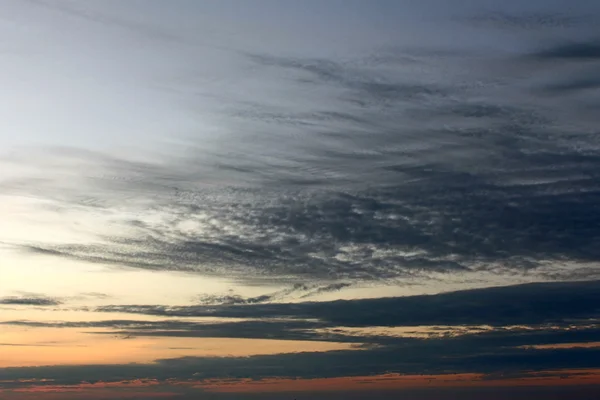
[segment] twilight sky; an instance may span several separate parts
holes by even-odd
[[[600,388],[600,43],[600,2],[593,0],[324,0],[172,0],[0,0],[0,351],[0,396],[3,400],[166,399],[395,398],[400,394],[415,399],[597,398]]]

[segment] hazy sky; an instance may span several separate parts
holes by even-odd
[[[598,395],[600,375],[600,2],[590,0],[522,1],[478,0],[303,0],[206,1],[196,0],[0,0],[0,373],[0,398],[10,400],[38,399],[213,398],[344,397],[351,391],[391,399],[400,391],[415,398],[546,397],[551,387],[557,399]]]

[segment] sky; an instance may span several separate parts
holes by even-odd
[[[597,399],[600,392],[600,59],[600,2],[589,0],[369,0],[219,0],[1,0],[0,5],[0,325],[0,396],[3,400],[154,399],[449,399]]]

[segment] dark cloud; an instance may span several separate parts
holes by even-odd
[[[205,295],[197,297],[197,302],[202,305],[217,305],[221,304],[224,305],[247,304],[265,303],[270,301],[271,297],[270,295],[265,295],[253,297],[243,297],[239,295],[233,294],[228,294],[224,295]]]
[[[499,277],[526,274],[534,280],[598,279],[599,269],[589,266],[600,259],[600,151],[597,115],[549,93],[577,92],[593,105],[582,89],[595,87],[595,75],[577,80],[580,61],[595,60],[596,41],[575,38],[567,44],[549,39],[548,48],[539,49],[539,42],[526,35],[518,53],[505,54],[492,49],[460,53],[461,57],[443,56],[430,49],[386,48],[348,58],[296,56],[265,52],[236,52],[246,82],[270,82],[253,91],[224,87],[213,95],[215,118],[224,133],[214,146],[204,143],[205,137],[192,137],[186,150],[157,162],[137,162],[64,148],[56,158],[89,166],[76,182],[49,179],[33,186],[63,206],[58,212],[68,213],[74,203],[86,210],[110,210],[125,203],[131,218],[110,220],[116,231],[87,244],[18,243],[25,251],[97,263],[154,270],[190,271],[249,281],[297,283],[373,281],[384,280],[429,279],[441,273],[488,273]],[[490,14],[478,20],[513,26],[577,26],[576,16],[551,13]],[[234,295],[205,302],[245,303],[267,302],[269,298],[243,299]],[[541,71],[539,61],[549,64],[568,59],[574,62]],[[31,184],[10,183],[11,190],[31,190]]]
[[[551,177],[528,178],[516,171],[504,174],[505,184],[491,185],[469,174],[415,171],[398,165],[397,174],[414,174],[416,182],[402,187],[359,193],[290,194],[288,198],[278,196],[268,203],[248,191],[237,191],[234,203],[212,203],[209,210],[192,205],[164,208],[169,229],[155,228],[140,229],[138,237],[109,238],[104,245],[65,245],[49,249],[44,245],[23,247],[36,252],[50,250],[63,257],[149,269],[167,269],[197,271],[210,274],[255,277],[260,275],[334,279],[381,279],[420,274],[426,277],[429,271],[466,271],[477,268],[492,270],[502,268],[535,269],[540,263],[591,262],[598,260],[600,245],[598,196],[596,179],[598,156],[548,153],[530,157],[532,163],[542,164],[551,159],[561,162]],[[202,225],[202,232],[182,232],[171,234],[183,220]],[[566,268],[552,271],[556,278],[567,277],[574,272]],[[217,221],[206,225],[206,212]],[[592,279],[595,271],[587,272]],[[549,272],[542,272],[548,277],[553,277]],[[425,188],[418,183],[427,181]]]
[[[236,52],[228,46],[208,45],[226,52],[226,75],[183,77],[185,112],[199,113],[202,127],[191,132],[182,148],[165,148],[158,159],[136,161],[79,149],[46,147],[38,153],[18,150],[2,160],[18,173],[0,182],[1,192],[51,200],[52,213],[65,220],[92,215],[104,231],[87,242],[67,243],[24,241],[8,244],[29,253],[126,268],[192,272],[256,284],[275,284],[286,289],[258,296],[243,296],[234,291],[197,297],[194,305],[107,305],[85,309],[92,312],[137,314],[136,319],[65,322],[14,320],[0,323],[25,328],[65,328],[135,340],[141,337],[209,337],[352,342],[353,350],[231,358],[189,357],[160,360],[146,364],[58,366],[0,369],[1,380],[52,379],[55,385],[140,378],[189,380],[217,378],[328,377],[398,373],[409,374],[478,372],[493,380],[563,369],[598,368],[599,348],[550,348],[560,344],[600,342],[600,145],[598,103],[600,46],[594,27],[597,17],[578,10],[508,11],[469,13],[453,33],[406,28],[417,48],[367,45],[369,52],[301,52],[293,46],[279,52],[267,46]],[[57,16],[129,33],[135,40],[196,50],[203,42],[148,23],[143,14],[133,19],[85,6],[29,1]],[[461,284],[500,285],[510,281],[546,281],[537,284],[469,290],[431,295],[319,302],[297,301],[363,284],[409,284],[450,277]],[[0,299],[2,305],[57,306],[64,300],[109,300],[103,293],[82,293],[75,297],[54,298],[27,294]],[[381,27],[383,42],[400,43],[400,32]],[[417,338],[392,334],[397,327],[427,331]],[[184,57],[193,70],[205,55]],[[182,95],[177,84],[156,83]],[[413,26],[393,18],[396,26]]]
[[[561,29],[577,27],[586,24],[593,23],[593,19],[588,15],[577,15],[571,14],[566,10],[554,12],[527,12],[511,13],[499,11],[484,13],[464,18],[460,18],[459,21],[464,22],[470,25],[481,28],[496,28],[514,32],[516,30],[523,30]]]
[[[336,292],[352,285],[342,282],[325,285],[313,284],[302,284],[298,283],[289,288],[274,292],[269,294],[251,297],[244,297],[236,294],[231,291],[229,293],[220,295],[203,295],[197,297],[196,302],[200,305],[226,305],[249,304],[254,304],[278,302],[282,302],[294,297],[305,299],[323,293]]]
[[[590,74],[590,76],[578,76],[562,82],[557,82],[551,83],[543,87],[543,91],[548,94],[559,95],[567,95],[577,93],[584,91],[596,90],[596,89],[600,88],[600,76]]]
[[[586,41],[574,42],[554,45],[533,54],[534,56],[543,60],[560,60],[583,61],[587,60],[592,61],[600,59],[600,39]]]
[[[596,322],[600,319],[599,281],[587,282],[533,284],[462,291],[435,295],[323,302],[254,304],[250,303],[213,305],[179,306],[118,305],[97,307],[95,311],[141,314],[169,317],[163,320],[113,320],[73,322],[5,321],[1,324],[34,327],[77,328],[111,328],[103,334],[117,334],[131,336],[227,337],[232,338],[264,338],[290,340],[310,340],[390,345],[421,343],[423,338],[452,340],[453,346],[494,346],[500,348],[533,345],[600,341]],[[401,335],[382,327],[410,327],[417,334],[420,326],[428,326],[415,339],[408,329]],[[219,322],[202,320],[197,317],[220,317],[225,319]],[[353,334],[347,327],[362,328],[379,327],[375,330],[363,329]],[[231,320],[226,318],[243,318]]]
[[[370,75],[359,67],[321,60],[298,60],[254,55],[251,59],[262,67],[289,70],[293,82],[307,78],[337,93],[330,109],[312,112],[286,110],[290,117],[305,121],[305,141],[286,136],[281,144],[271,145],[269,159],[250,143],[245,155],[223,159],[211,167],[225,181],[244,175],[262,188],[241,187],[193,189],[194,176],[210,166],[187,159],[179,166],[161,168],[120,164],[114,174],[121,175],[130,196],[153,191],[155,200],[154,210],[163,220],[156,224],[122,221],[134,237],[104,236],[98,244],[49,246],[41,243],[22,246],[26,250],[88,261],[149,269],[172,269],[248,278],[355,279],[383,279],[419,275],[426,278],[430,273],[508,268],[537,271],[543,277],[567,277],[575,271],[537,268],[548,263],[591,262],[599,260],[600,239],[599,184],[600,156],[596,150],[597,136],[558,131],[562,123],[541,108],[513,103],[471,100],[463,88],[436,83],[398,82],[399,77]],[[112,191],[122,191],[120,181],[96,181]],[[250,111],[262,124],[270,107],[264,105],[257,111]],[[261,147],[270,138],[265,132],[252,139]],[[280,120],[268,120],[286,131]],[[309,182],[327,182],[322,189]],[[240,111],[241,105],[231,104],[231,111]],[[252,130],[255,123],[242,116]],[[571,137],[582,142],[575,149]],[[182,229],[186,223],[195,228]]]
[[[360,69],[356,62],[352,63],[342,63],[326,59],[303,59],[285,58],[268,55],[249,54],[248,58],[260,65],[277,69],[290,70],[297,73],[291,76],[302,84],[328,85],[348,90],[342,94],[342,99],[363,108],[371,106],[393,105],[405,101],[425,100],[429,97],[434,98],[447,96],[454,92],[457,88],[445,88],[441,85],[429,84],[422,82],[402,81],[374,71],[367,71]],[[333,119],[342,118],[356,123],[365,122],[356,117],[347,117],[343,114],[332,112],[324,112],[314,115],[304,115],[305,119],[310,120],[314,116],[322,121],[328,117]],[[264,105],[260,108],[264,109]]]
[[[40,296],[31,297],[15,296],[6,297],[0,298],[0,304],[5,305],[15,305],[38,306],[56,306],[62,304],[62,301],[55,298]]]
[[[532,284],[461,291],[441,294],[404,297],[281,304],[263,304],[236,306],[178,306],[124,305],[109,305],[96,308],[99,312],[121,312],[165,316],[188,317],[264,318],[296,318],[317,319],[330,325],[353,326],[357,327],[380,326],[455,325],[477,325],[481,324],[497,326],[525,324],[560,323],[570,319],[579,319],[598,318],[600,298],[599,281]]]
[[[340,282],[342,283],[336,283],[320,287],[315,288],[310,291],[309,292],[302,295],[301,298],[308,298],[318,294],[335,292],[351,286],[351,285],[352,284]]]
[[[525,376],[533,370],[544,370],[593,367],[598,351],[573,348],[540,350],[523,347],[534,345],[597,341],[600,333],[597,327],[575,325],[501,328],[456,336],[451,335],[433,336],[426,338],[398,338],[369,335],[354,337],[333,332],[329,335],[312,333],[308,328],[315,322],[271,322],[253,321],[234,323],[211,323],[204,325],[182,321],[152,321],[145,324],[141,321],[97,321],[84,324],[73,323],[55,324],[47,323],[38,325],[20,321],[23,326],[112,327],[120,330],[100,333],[135,339],[139,336],[188,337],[224,337],[302,340],[323,340],[358,343],[353,350],[321,353],[304,353],[236,358],[190,357],[161,360],[149,365],[136,364],[104,366],[81,366],[82,370],[74,372],[68,367],[11,368],[0,370],[8,380],[12,377],[46,379],[52,379],[65,384],[94,380],[132,379],[141,376],[159,380],[174,379],[247,378],[258,379],[272,377],[314,378],[379,374],[392,372],[412,374],[472,372],[490,374],[488,379],[504,379],[517,376]]]
[[[292,378],[316,378],[346,376],[357,376],[388,373],[425,374],[475,372],[498,375],[506,371],[520,372],[597,367],[598,351],[577,349],[552,350],[500,349],[493,351],[488,348],[475,346],[470,350],[461,346],[454,348],[450,342],[441,341],[436,345],[425,346],[414,343],[409,345],[366,350],[339,351],[323,353],[304,353],[236,358],[231,357],[207,358],[193,357],[159,360],[151,364],[60,366],[1,369],[4,379],[53,379],[55,384],[75,384],[81,382],[112,381],[135,378],[142,376],[148,379],[158,379],[197,380],[226,377],[233,379],[249,378],[256,379],[273,377]]]
[[[374,343],[374,339],[347,336],[330,333],[326,334],[320,333],[314,329],[326,327],[326,324],[313,321],[276,319],[249,320],[248,321],[218,322],[203,321],[195,322],[180,320],[147,321],[133,320],[111,320],[80,322],[46,322],[19,320],[0,322],[0,325],[7,325],[35,328],[49,327],[56,328],[106,328],[111,329],[91,333],[102,335],[133,338],[142,336],[216,338],[229,338],[288,340],[301,340],[360,343],[364,341]]]

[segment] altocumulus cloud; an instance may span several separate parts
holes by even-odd
[[[182,343],[204,338],[321,341],[344,350],[231,357],[177,357],[157,359],[148,364],[70,365],[0,368],[0,391],[45,386],[71,390],[82,384],[118,385],[122,382],[175,387],[183,383],[213,380],[354,377],[383,374],[483,374],[486,381],[538,376],[576,378],[597,367],[600,354],[600,144],[598,108],[600,54],[596,30],[598,6],[577,4],[568,12],[551,6],[505,4],[497,11],[439,1],[424,5],[423,13],[444,20],[411,22],[390,1],[384,15],[365,9],[369,17],[341,35],[348,48],[331,49],[325,39],[302,46],[304,38],[323,35],[316,17],[310,31],[280,18],[272,18],[296,31],[254,46],[225,34],[190,35],[180,26],[154,26],[150,9],[134,18],[126,16],[130,6],[94,6],[32,0],[37,12],[90,29],[98,40],[115,35],[136,48],[125,71],[116,69],[103,78],[134,80],[136,98],[155,95],[157,114],[172,101],[196,122],[181,141],[155,144],[151,127],[140,123],[139,148],[158,150],[133,156],[94,144],[83,150],[75,139],[72,147],[17,148],[0,156],[0,192],[17,198],[25,213],[50,212],[63,229],[48,241],[32,229],[26,239],[2,239],[2,247],[28,254],[76,261],[66,267],[88,263],[155,271],[180,271],[281,288],[259,295],[234,291],[200,295],[187,304],[125,304],[127,296],[99,293],[100,287],[58,298],[26,293],[0,298],[2,308],[49,310],[89,313],[91,320],[72,320],[84,314],[69,314],[69,320],[34,320],[16,313],[0,325],[9,329],[72,330],[84,337],[130,346],[163,340]],[[427,295],[312,302],[314,296],[385,284],[411,284],[446,278],[467,286],[476,280],[492,287]],[[32,343],[9,341],[0,346],[11,351],[21,346],[69,346],[52,340]],[[336,31],[343,10],[324,9],[327,30]],[[383,31],[362,32],[360,26],[385,26],[388,15],[395,18]],[[169,48],[160,61],[144,51]],[[500,287],[513,281],[541,281],[533,284]],[[151,125],[162,118],[144,112]],[[81,60],[81,71],[98,73]],[[185,68],[171,61],[183,54]],[[137,111],[132,104],[123,122]]]
[[[532,280],[597,278],[600,253],[600,147],[593,89],[598,85],[593,65],[597,60],[597,43],[584,35],[590,21],[574,16],[532,12],[526,15],[505,13],[478,14],[453,21],[469,31],[521,26],[519,51],[508,53],[495,48],[457,48],[455,52],[436,48],[382,47],[343,58],[261,51],[232,51],[233,66],[247,79],[236,88],[208,85],[204,94],[215,101],[209,115],[223,133],[217,138],[191,137],[185,149],[159,160],[135,161],[74,149],[55,149],[36,161],[20,153],[7,162],[20,163],[27,161],[43,170],[50,162],[55,175],[18,177],[3,184],[7,191],[26,193],[35,178],[37,195],[54,201],[55,210],[68,217],[73,209],[100,216],[117,228],[86,243],[13,243],[25,251],[91,262],[154,270],[182,270],[255,281],[310,282],[325,279],[336,281],[375,281],[410,278],[427,279],[439,273],[525,274]],[[568,29],[573,39],[569,44],[546,35],[547,44],[540,45],[535,36],[555,29]],[[72,163],[89,166],[84,173],[72,174]],[[573,96],[569,101],[547,93],[563,91]],[[560,68],[539,68],[562,59]],[[112,19],[106,23],[126,27]],[[193,95],[185,98],[194,107]]]

